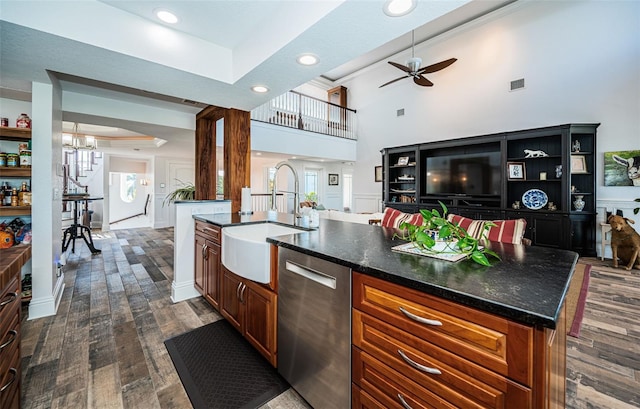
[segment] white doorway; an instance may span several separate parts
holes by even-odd
[[[152,226],[148,211],[150,196],[147,190],[147,184],[144,174],[131,173],[125,172],[110,172],[109,177],[109,226],[110,230],[126,229]]]

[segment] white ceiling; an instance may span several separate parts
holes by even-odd
[[[416,28],[416,42],[422,42],[514,1],[512,0],[475,0],[420,1],[412,14],[395,19],[382,13],[383,0],[289,0],[226,0],[204,1],[176,0],[157,1],[85,0],[1,0],[0,8],[0,96],[10,98],[29,97],[32,81],[48,83],[51,72],[60,79],[62,91],[133,102],[194,114],[206,105],[211,105],[250,110],[274,97],[315,79],[329,88],[371,64],[380,63],[411,46],[410,31]],[[185,130],[167,129],[147,123],[122,122],[115,124],[100,116],[67,112],[64,119],[68,121],[115,127],[160,138],[186,138]],[[152,12],[159,7],[170,10],[181,19],[174,27],[156,20]],[[300,66],[295,60],[298,55],[309,52],[318,55],[321,63],[311,67]],[[266,85],[271,90],[266,94],[256,94],[249,88],[257,84]],[[199,102],[195,106],[183,100]]]

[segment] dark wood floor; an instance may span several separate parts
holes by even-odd
[[[22,360],[23,372],[22,408],[191,408],[190,404],[163,343],[165,339],[219,319],[219,315],[201,298],[175,303],[169,299],[173,267],[173,229],[143,229],[117,230],[98,237],[97,246],[102,248],[102,254],[93,257],[82,244],[65,268],[66,287],[56,316],[23,322]],[[640,272],[609,268],[610,261],[601,262],[595,259],[584,259],[593,265],[589,295],[580,339],[568,338],[567,408],[583,409],[602,408],[640,408]],[[290,389],[264,407],[294,409],[309,407]]]

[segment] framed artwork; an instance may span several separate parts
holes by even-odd
[[[383,174],[382,170],[382,166],[376,166],[375,169],[375,182],[382,182]]]
[[[604,186],[640,186],[640,150],[630,150],[628,151],[616,151],[604,153]]]
[[[508,180],[526,180],[526,171],[524,162],[507,162]]]
[[[339,175],[337,174],[329,174],[328,177],[328,184],[331,185],[338,185],[339,183]]]
[[[581,155],[572,155],[571,158],[571,173],[574,174],[579,174],[588,173],[587,169],[585,156]]]
[[[408,165],[409,161],[409,157],[399,157],[398,160],[397,165],[404,166]]]

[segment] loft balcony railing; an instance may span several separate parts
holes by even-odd
[[[251,111],[251,119],[272,124],[354,140],[358,139],[355,133],[356,121],[356,111],[351,109],[347,108],[293,91],[290,91],[275,98]]]

